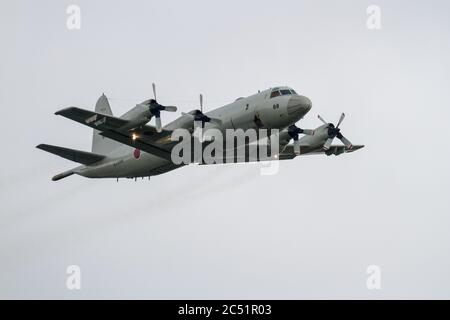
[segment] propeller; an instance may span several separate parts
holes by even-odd
[[[318,117],[326,126],[327,124],[328,132],[328,137],[323,147],[326,151],[327,150],[329,149],[333,141],[336,137],[341,140],[347,149],[351,149],[352,147],[352,143],[341,134],[339,126],[343,121],[345,117],[345,113],[342,113],[336,126],[335,125],[331,123],[327,123],[319,114]]]
[[[212,118],[208,116],[203,113],[203,95],[201,94],[199,95],[200,105],[200,110],[197,109],[190,113],[186,113],[182,112],[183,115],[188,116],[194,120],[194,131],[201,126],[202,130],[207,122],[212,123],[218,125],[222,125],[222,121],[221,120],[216,118]]]
[[[313,135],[314,134],[314,130],[307,129],[303,129],[299,128],[295,125],[292,125],[288,127],[288,133],[290,137],[294,140],[294,150],[295,154],[299,155],[300,153],[300,147],[299,134]]]
[[[146,100],[146,104],[148,104],[149,111],[151,115],[155,117],[155,120],[157,132],[161,132],[162,130],[161,115],[161,111],[175,112],[177,111],[177,107],[173,106],[164,106],[160,104],[157,102],[156,87],[155,83],[152,83],[152,86],[154,98],[147,101]]]

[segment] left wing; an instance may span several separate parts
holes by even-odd
[[[117,130],[125,126],[131,121],[104,114],[75,107],[68,107],[70,108],[62,109],[54,114],[59,115],[75,121],[100,131]],[[138,132],[142,133],[144,132],[148,134],[157,133],[156,128],[146,125]]]
[[[170,160],[171,143],[170,138],[171,130],[164,130],[159,134],[154,126],[145,125],[133,131],[120,129],[126,127],[130,121],[112,116],[91,111],[75,107],[70,107],[54,113],[67,118],[100,131],[101,135],[134,148],[137,148],[165,159]]]
[[[111,139],[122,143],[131,147],[136,148],[172,162],[171,157],[171,150],[170,145],[159,144],[156,142],[151,142],[154,138],[151,137],[149,138],[144,135],[135,137],[131,133],[127,132],[121,132],[113,130],[109,130],[100,133],[101,135]]]

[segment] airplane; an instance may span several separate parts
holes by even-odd
[[[273,87],[249,96],[238,98],[233,102],[208,112],[203,113],[203,96],[200,94],[200,108],[183,114],[163,127],[161,121],[161,112],[176,112],[178,107],[161,105],[157,100],[155,83],[152,83],[153,97],[138,104],[120,117],[114,117],[109,102],[103,93],[96,103],[95,112],[76,107],[70,107],[57,111],[55,114],[83,124],[93,129],[92,147],[91,152],[82,151],[41,143],[37,148],[80,164],[76,167],[54,176],[52,180],[57,181],[74,174],[89,178],[141,178],[159,175],[180,168],[185,164],[174,164],[171,157],[171,151],[176,142],[171,141],[171,133],[178,128],[183,128],[192,132],[199,126],[205,129],[216,128],[222,131],[229,129],[279,129],[279,152],[276,156],[276,160],[288,160],[299,156],[315,154],[338,155],[355,151],[364,147],[364,145],[354,145],[342,135],[339,128],[346,114],[342,113],[337,125],[327,122],[319,115],[319,120],[324,124],[312,130],[298,128],[295,124],[311,110],[312,103],[309,98],[286,86]],[[343,145],[332,145],[334,138],[340,139]],[[232,162],[247,162],[247,160],[236,158]],[[155,117],[155,126],[147,124]]]

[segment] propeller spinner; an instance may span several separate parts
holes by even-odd
[[[164,106],[160,104],[157,102],[156,87],[155,83],[152,83],[152,87],[153,91],[154,99],[152,99],[148,100],[148,106],[150,114],[155,117],[155,121],[157,132],[161,132],[162,130],[161,115],[161,111],[175,112],[177,111],[177,107],[173,106]]]
[[[294,140],[294,150],[295,154],[299,155],[300,153],[300,147],[299,134],[313,135],[314,133],[314,131],[309,129],[303,129],[299,128],[295,125],[292,125],[288,127],[288,133],[290,137]]]
[[[328,137],[323,147],[326,151],[327,150],[329,149],[333,141],[336,137],[341,140],[347,149],[351,149],[353,145],[352,144],[349,140],[344,137],[340,131],[339,125],[340,127],[340,125],[343,121],[345,117],[345,113],[342,113],[336,126],[335,127],[333,123],[327,123],[319,114],[318,117],[326,126],[327,124],[328,132]]]
[[[191,113],[186,113],[182,112],[183,115],[188,116],[193,119],[194,123],[194,132],[197,128],[201,127],[203,129],[205,125],[206,122],[213,123],[221,126],[222,122],[221,120],[216,118],[212,118],[208,116],[203,113],[203,95],[201,94],[199,95],[200,103],[200,110],[196,109]]]

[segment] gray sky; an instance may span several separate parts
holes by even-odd
[[[0,178],[0,298],[265,298],[450,298],[449,174],[448,127],[449,112],[450,2],[442,1],[121,1],[63,1],[1,1],[0,6],[0,100],[3,136]],[[115,115],[123,113],[136,103],[151,97],[151,82],[157,82],[159,101],[178,105],[183,112],[196,108],[198,93],[203,92],[207,110],[271,86],[288,85],[312,99],[314,107],[301,123],[302,127],[318,127],[317,113],[329,121],[336,121],[343,110],[347,115],[342,131],[355,144],[366,144],[364,150],[337,157],[305,157],[281,163],[278,175],[261,177],[259,165],[191,166],[145,181],[90,180],[76,176],[54,183],[49,178],[75,164],[33,148],[41,142],[90,151],[91,129],[52,114],[60,108],[72,105],[91,109],[102,92],[108,96]],[[67,265],[80,265],[82,272],[82,290],[72,292],[65,287]],[[81,8],[81,30],[69,31],[66,27],[66,7],[74,3]],[[366,289],[366,267],[379,264],[382,274],[382,290]],[[368,30],[366,8],[373,3],[381,8],[381,30]],[[177,116],[164,114],[165,123]]]

